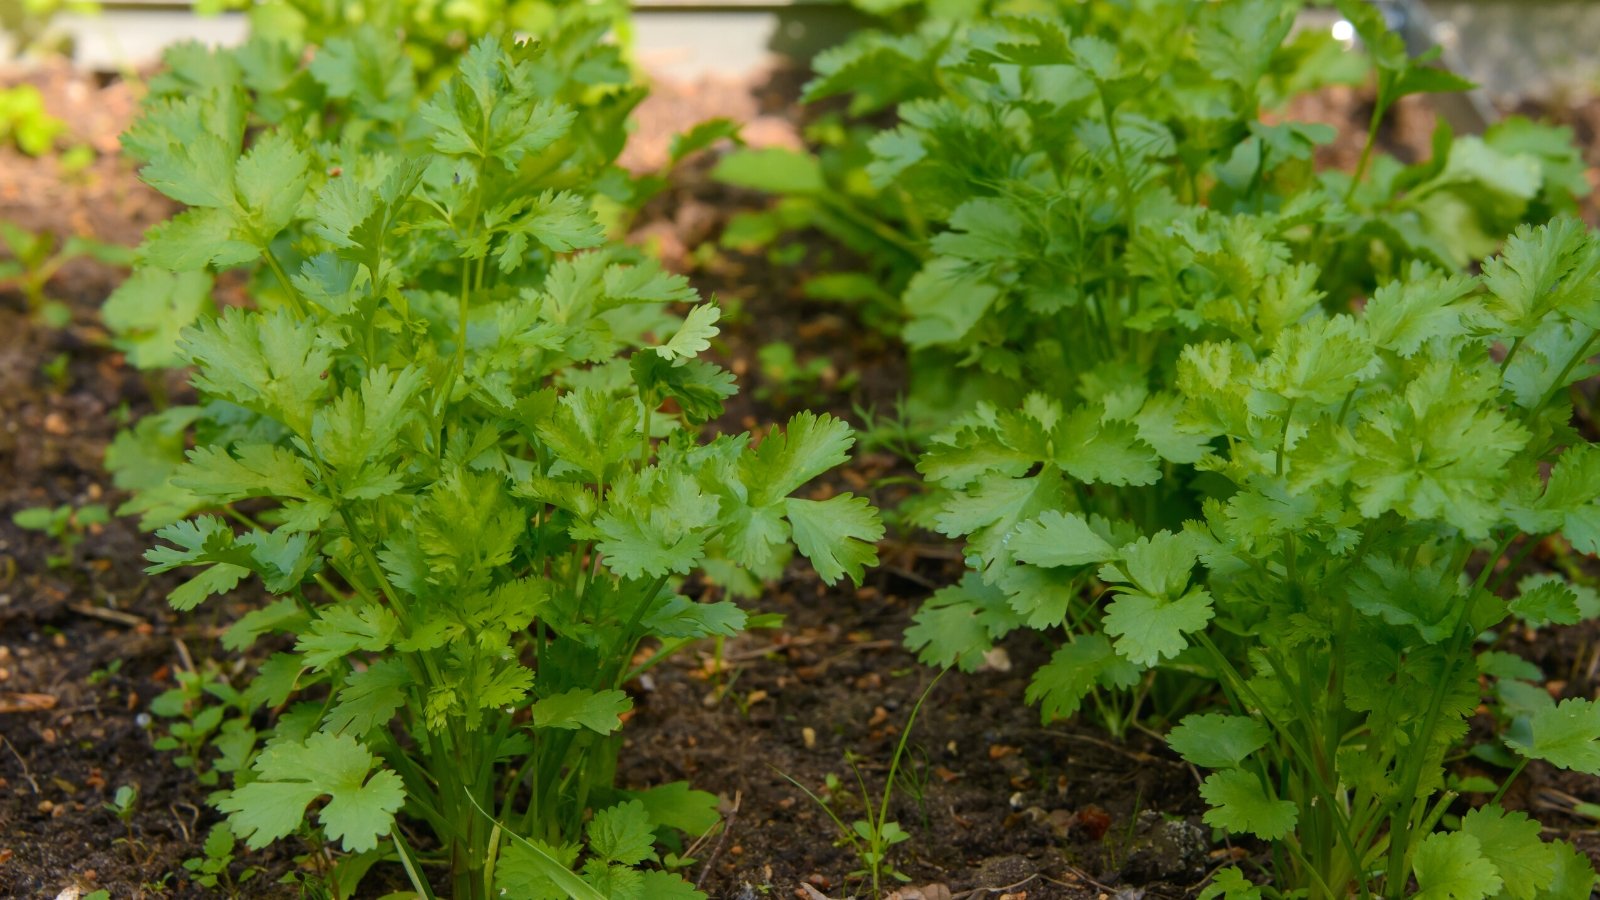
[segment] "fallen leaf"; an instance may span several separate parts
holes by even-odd
[[[26,713],[47,711],[57,706],[57,698],[52,695],[36,693],[18,693],[8,692],[0,694],[0,714],[7,713]]]
[[[1106,811],[1096,805],[1090,804],[1077,812],[1077,824],[1081,826],[1089,840],[1096,841],[1100,840],[1111,825],[1111,817]]]

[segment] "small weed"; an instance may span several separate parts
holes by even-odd
[[[67,353],[59,353],[40,366],[40,373],[46,378],[57,393],[64,393],[70,385],[71,379],[69,368],[70,358]]]
[[[890,761],[890,767],[876,809],[855,755],[847,754],[846,759],[856,779],[864,817],[853,821],[847,826],[830,803],[787,774],[778,772],[817,803],[833,822],[839,834],[838,844],[849,847],[861,863],[861,867],[849,873],[851,877],[870,878],[873,896],[881,895],[881,883],[884,875],[905,883],[911,879],[889,862],[888,855],[891,848],[912,838],[898,822],[889,819],[889,808],[896,784],[903,784],[899,776],[901,763],[906,754],[909,736],[922,706],[945,672],[941,672],[925,689],[910,713]],[[825,780],[824,791],[830,798],[839,799],[842,786],[840,779],[830,773]]]
[[[129,823],[136,810],[138,795],[138,789],[132,785],[122,785],[116,791],[111,801],[103,804],[104,808],[112,813],[125,825]]]
[[[70,323],[70,311],[66,304],[47,295],[47,286],[63,266],[76,259],[91,258],[110,265],[126,266],[132,263],[132,252],[129,248],[74,236],[63,240],[48,231],[34,232],[10,222],[0,222],[0,242],[12,257],[0,262],[0,289],[9,288],[22,294],[29,312],[42,323],[58,329]]]
[[[88,686],[96,686],[104,683],[119,675],[123,664],[123,659],[114,659],[104,668],[95,669],[86,679]]]
[[[250,866],[245,867],[236,882],[232,876],[231,871],[234,860],[235,837],[225,821],[212,826],[203,845],[204,856],[185,860],[183,866],[190,873],[195,883],[202,887],[221,890],[231,897],[237,895],[238,886],[247,882],[258,874],[258,870]]]
[[[54,508],[46,507],[31,507],[15,513],[12,518],[14,524],[24,529],[43,532],[60,544],[61,553],[47,556],[47,564],[51,569],[65,568],[74,562],[76,548],[86,534],[108,523],[110,519],[108,508],[100,504],[90,504],[77,508],[64,504]]]
[[[832,363],[825,357],[814,357],[803,362],[800,361],[793,346],[787,342],[777,341],[763,345],[757,350],[757,359],[762,381],[753,393],[758,399],[783,401],[810,392],[814,394]]]

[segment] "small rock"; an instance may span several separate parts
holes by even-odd
[[[1012,669],[1012,663],[1006,650],[1002,647],[994,647],[983,654],[983,662],[977,667],[977,672],[991,671],[1003,673],[1009,673]]]
[[[1204,829],[1184,819],[1166,817],[1148,810],[1139,815],[1121,874],[1125,879],[1136,882],[1152,882],[1164,880],[1181,881],[1197,880],[1207,872],[1208,834]]]
[[[970,885],[977,889],[994,888],[1018,884],[1038,874],[1038,869],[1035,863],[1020,855],[1011,855],[988,858],[982,862],[970,880]]]

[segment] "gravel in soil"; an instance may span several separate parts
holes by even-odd
[[[914,705],[927,691],[889,811],[912,836],[891,859],[910,878],[902,899],[1009,895],[1014,898],[1183,897],[1214,867],[1244,855],[1200,825],[1195,773],[1137,730],[1122,742],[1078,723],[1043,726],[1021,699],[1027,676],[1051,649],[1031,634],[1016,637],[979,674],[938,681],[900,646],[900,636],[921,597],[958,577],[959,555],[950,545],[906,536],[885,543],[883,564],[861,589],[830,589],[798,570],[750,606],[785,616],[783,627],[692,651],[639,680],[621,780],[635,786],[684,779],[723,798],[724,826],[693,846],[686,874],[716,898],[835,897],[866,892],[848,873],[859,867],[825,810],[794,784],[826,796],[846,823],[863,813],[851,789],[857,772],[876,797]],[[94,314],[122,273],[96,263],[67,266],[51,287],[73,309],[73,324],[58,330],[33,325],[15,295],[0,301],[0,707],[0,896],[55,896],[68,887],[111,889],[114,897],[207,896],[183,872],[216,815],[204,805],[207,790],[153,748],[148,701],[174,684],[173,672],[217,661],[235,674],[243,668],[215,646],[221,627],[260,598],[244,593],[181,620],[163,602],[172,581],[143,575],[140,557],[149,540],[123,519],[91,528],[68,565],[51,568],[52,541],[12,525],[9,514],[26,506],[118,502],[99,465],[105,446],[126,416],[150,409],[150,386],[107,348]],[[731,213],[764,201],[710,183],[703,158],[645,212],[637,237],[660,247],[704,292],[738,304],[718,350],[744,388],[721,425],[748,431],[810,403],[849,417],[855,408],[890,409],[904,382],[894,348],[843,309],[802,298],[792,271],[757,254],[689,252],[715,238]],[[136,180],[111,143],[132,107],[126,87],[53,71],[35,76],[53,110],[100,155],[81,173],[0,150],[0,215],[29,227],[129,243],[171,208]],[[662,157],[666,134],[718,113],[760,120],[761,143],[791,144],[799,130],[787,105],[796,77],[781,72],[763,85],[664,90],[644,109],[630,164],[646,169]],[[1574,801],[1600,802],[1597,785],[1535,768],[1513,802],[1535,806],[1592,854],[1600,849],[1573,812]],[[756,362],[762,344],[788,342],[801,360],[825,359],[816,397],[787,396]],[[1591,695],[1596,687],[1592,632],[1547,644],[1546,671],[1565,673],[1567,695]],[[819,491],[852,490],[891,500],[883,479],[909,473],[903,460],[870,449]],[[294,889],[276,884],[307,848],[283,846],[241,859],[262,872],[243,886],[242,896],[294,896]],[[125,823],[106,807],[121,785],[137,786],[139,798]],[[375,896],[402,882],[380,868],[364,886]],[[838,251],[809,240],[806,259],[822,266]],[[1349,121],[1360,98],[1345,98],[1322,113]],[[67,367],[54,377],[42,368],[64,353]],[[844,786],[831,795],[822,787],[831,774]]]

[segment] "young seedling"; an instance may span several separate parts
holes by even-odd
[[[757,359],[762,383],[754,395],[760,399],[783,403],[809,392],[814,393],[832,364],[826,357],[816,356],[801,364],[792,345],[783,341],[776,341],[764,345],[757,350]]]
[[[234,851],[237,841],[225,821],[210,828],[202,848],[204,856],[184,860],[183,865],[195,883],[201,887],[220,892],[230,898],[239,896],[239,886],[248,882],[259,873],[254,866],[245,866],[236,880],[231,870],[235,861]]]
[[[34,507],[21,510],[13,515],[12,520],[18,527],[43,533],[58,542],[62,552],[46,556],[47,565],[52,569],[69,567],[76,559],[76,548],[86,536],[96,532],[111,520],[107,507],[101,504],[89,504],[79,507],[64,504],[56,507]]]
[[[59,119],[49,114],[44,107],[43,97],[37,87],[28,83],[0,90],[0,141],[11,141],[27,155],[37,157],[47,155],[54,147],[56,138],[65,131],[65,124]]]
[[[124,267],[132,264],[132,249],[122,246],[76,236],[62,240],[49,231],[33,232],[11,222],[0,221],[0,241],[9,253],[10,259],[0,260],[0,290],[14,290],[22,295],[28,311],[44,324],[58,328],[66,326],[70,321],[70,311],[64,303],[51,297],[48,292],[49,283],[67,263],[77,259],[88,258],[113,266]]]
[[[901,763],[906,753],[909,739],[921,707],[945,673],[941,671],[922,692],[907,719],[890,760],[889,770],[876,804],[863,776],[857,756],[846,754],[846,760],[856,780],[864,817],[852,821],[847,825],[829,802],[789,775],[780,771],[780,775],[803,792],[820,807],[833,823],[839,836],[839,843],[848,846],[862,865],[850,873],[851,877],[868,879],[871,883],[873,896],[880,896],[884,875],[904,883],[911,879],[889,861],[889,850],[913,837],[897,821],[889,819],[889,809],[896,787],[902,783],[899,777]],[[838,778],[830,774],[827,778],[826,787],[829,796],[837,796],[842,786]]]

